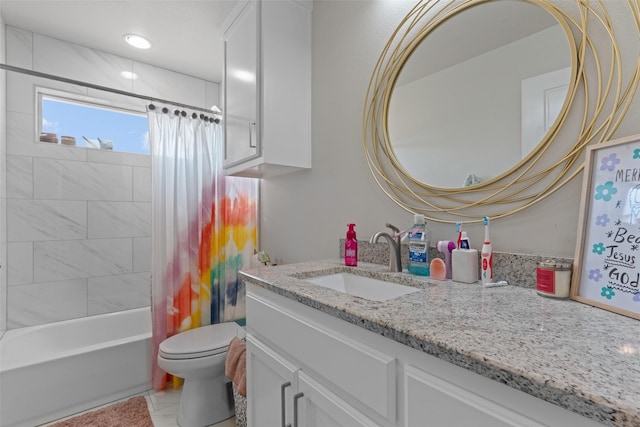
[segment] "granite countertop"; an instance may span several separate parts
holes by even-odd
[[[358,267],[345,267],[340,259],[247,269],[239,275],[245,280],[374,332],[605,424],[615,426],[640,426],[640,321],[574,301],[540,297],[534,289],[512,286],[486,288],[481,285],[432,280],[403,273],[389,273],[386,266],[359,262]],[[302,281],[306,277],[346,271],[422,288],[421,291],[383,302],[372,301],[341,293]]]

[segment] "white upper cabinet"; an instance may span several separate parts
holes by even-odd
[[[250,0],[239,5],[229,22],[224,37],[225,45],[224,92],[225,159],[224,163],[225,173],[229,175],[257,177],[266,177],[311,167],[311,19],[312,1],[268,0]]]
[[[224,107],[225,149],[225,164],[230,166],[242,161],[253,159],[259,156],[257,127],[258,113],[257,97],[258,55],[258,40],[257,36],[258,16],[258,2],[249,2],[225,34],[225,64],[224,77],[225,103]]]

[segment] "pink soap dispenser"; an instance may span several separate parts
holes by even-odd
[[[355,224],[348,224],[349,229],[346,234],[345,247],[344,258],[346,266],[357,266],[357,259],[358,243],[356,237],[356,233],[354,229]]]

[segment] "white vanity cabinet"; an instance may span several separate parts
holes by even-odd
[[[225,143],[224,169],[227,175],[266,177],[311,167],[311,22],[312,0],[250,0],[240,2],[224,33],[225,53],[223,92]]]
[[[282,355],[277,353],[252,335],[247,334],[247,368],[251,379],[248,383],[248,392],[251,402],[248,406],[248,425],[257,427],[290,426],[318,427],[337,426],[377,427],[377,425],[354,409],[350,405],[317,382],[303,371],[293,365]]]
[[[247,364],[247,375],[250,379],[247,383],[247,395],[251,402],[248,406],[247,416],[248,420],[248,425],[258,427],[264,426],[266,427],[285,426],[290,423],[292,416],[292,401],[297,379],[297,368],[285,359],[249,333],[246,338],[247,348],[246,360]]]
[[[380,426],[385,427],[456,427],[466,425],[494,427],[509,426],[536,427],[541,426],[584,427],[601,425],[594,421],[525,393],[399,343],[277,294],[251,283],[247,283],[247,374],[248,422],[251,427],[273,426],[336,427]]]
[[[282,425],[282,414],[286,415],[284,425],[311,427],[345,426],[394,426],[396,417],[396,396],[397,360],[392,357],[314,321],[289,310],[287,300],[248,284],[247,301],[247,369],[248,423],[253,427],[270,427]]]

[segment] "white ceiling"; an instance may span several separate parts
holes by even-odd
[[[99,50],[215,82],[222,82],[223,57],[222,24],[239,0],[0,0],[0,11],[6,24]],[[146,51],[135,49],[124,43],[122,36],[125,32],[143,35],[152,41],[153,47]]]
[[[223,28],[226,18],[240,0],[0,0],[0,10],[6,24],[103,51],[215,82],[221,82],[223,69]],[[442,68],[542,29],[557,21],[546,11],[527,2],[505,0],[498,2],[483,3],[481,7],[473,7],[450,21],[452,28],[445,37],[449,45],[454,38],[461,42],[455,44],[455,49],[438,49],[437,54],[423,55],[424,61],[415,60],[416,54],[409,63],[421,74],[434,67]],[[121,37],[126,33],[136,33],[148,37],[154,46],[148,50],[138,50],[127,45]],[[480,22],[484,23],[485,33],[478,37],[476,25]],[[403,69],[402,78],[411,78],[413,72],[407,67]],[[436,31],[428,37],[434,40],[440,31]]]

